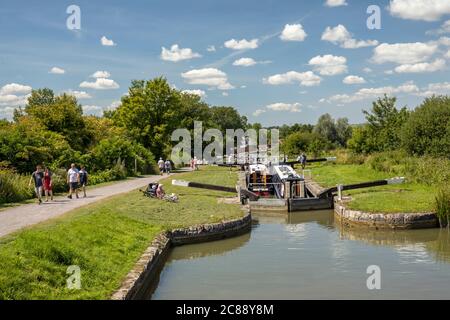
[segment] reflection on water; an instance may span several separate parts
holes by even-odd
[[[425,298],[450,299],[450,235],[448,230],[432,229],[401,231],[380,231],[342,228],[340,224],[334,221],[332,211],[297,212],[289,215],[267,216],[263,215],[253,216],[259,221],[254,226],[251,233],[239,237],[216,242],[178,247],[173,250],[165,267],[161,274],[159,285],[151,298],[156,299],[421,299]],[[366,270],[369,265],[379,265],[382,273],[381,290],[368,290],[366,286]]]

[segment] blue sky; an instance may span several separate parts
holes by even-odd
[[[448,94],[450,90],[448,66],[450,62],[450,0],[406,0],[364,1],[358,0],[272,1],[207,1],[46,1],[25,1],[3,2],[0,9],[0,117],[10,118],[13,108],[23,104],[31,89],[50,87],[56,92],[75,92],[86,113],[99,114],[105,109],[114,108],[126,92],[132,79],[149,79],[162,75],[179,90],[194,90],[211,105],[233,105],[252,122],[273,125],[316,122],[320,115],[327,112],[336,117],[348,117],[353,124],[365,120],[360,109],[368,109],[375,97],[385,92],[399,97],[399,105],[414,108],[426,96],[433,94]],[[369,30],[365,22],[369,16],[366,12],[368,5],[378,5],[381,10],[381,30]],[[67,29],[67,7],[73,4],[81,8],[81,31]],[[115,45],[102,45],[102,37]]]

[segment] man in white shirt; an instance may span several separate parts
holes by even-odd
[[[78,191],[79,176],[79,172],[75,165],[75,164],[72,163],[70,168],[67,173],[67,182],[69,186],[70,190],[69,193],[68,198],[72,199],[72,196],[75,191],[76,197],[77,198],[79,198]]]

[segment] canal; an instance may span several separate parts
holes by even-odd
[[[154,299],[450,299],[450,236],[448,230],[432,229],[401,231],[374,231],[350,229],[344,228],[334,221],[332,211],[307,212],[292,213],[286,217],[273,217],[262,215],[253,215],[259,221],[253,225],[252,233],[235,238],[209,243],[178,247],[173,250],[161,274],[159,283],[152,295],[147,298]],[[366,283],[369,276],[366,272],[369,265],[378,265],[381,270],[381,290],[368,290]]]

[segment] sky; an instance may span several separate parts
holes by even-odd
[[[32,89],[49,87],[59,94],[66,92],[76,95],[86,114],[102,115],[103,110],[116,109],[133,79],[150,79],[163,75],[177,89],[200,95],[208,104],[233,106],[252,123],[258,122],[266,126],[300,123],[315,123],[321,114],[330,113],[334,118],[347,117],[352,124],[364,122],[363,109],[370,109],[372,101],[386,93],[398,97],[398,106],[416,107],[428,95],[450,93],[450,0],[285,0],[238,0],[214,1],[208,0],[134,1],[63,1],[59,0],[25,1],[2,1],[0,9],[0,118],[11,119],[13,109],[24,105]],[[379,16],[368,10],[371,5],[379,8]],[[79,6],[80,14],[69,9],[71,5]]]

